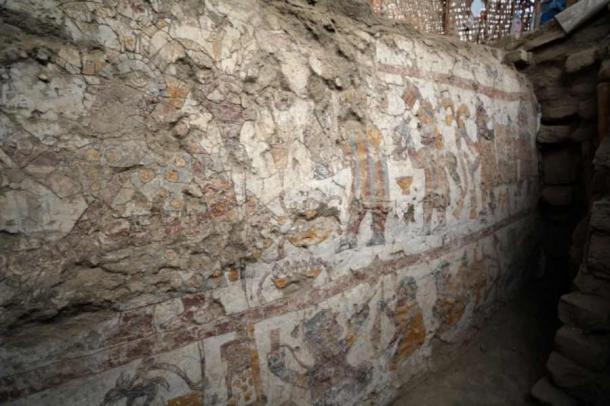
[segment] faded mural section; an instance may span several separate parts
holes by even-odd
[[[398,386],[426,368],[436,338],[457,342],[476,318],[485,314],[519,282],[532,249],[533,214],[538,183],[534,141],[537,128],[537,106],[525,79],[502,62],[501,51],[409,34],[372,16],[365,2],[249,1],[172,2],[129,0],[80,3],[2,1],[0,162],[2,166],[0,197],[0,306],[0,401],[10,404],[165,404],[169,405],[234,404],[381,404],[389,402]]]

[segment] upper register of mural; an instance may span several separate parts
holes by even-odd
[[[364,1],[336,1],[188,0],[102,0],[83,2],[44,0],[0,0],[0,92],[0,402],[21,405],[212,405],[219,404],[320,405],[381,404],[390,401],[398,385],[425,368],[436,338],[451,342],[521,278],[531,230],[537,174],[534,138],[537,122],[536,103],[524,78],[503,63],[500,51],[420,36],[407,28],[372,16]]]

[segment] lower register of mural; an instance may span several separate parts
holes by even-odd
[[[50,0],[43,2],[4,1],[7,23],[16,27],[3,35],[17,52],[3,54],[2,146],[3,184],[0,193],[3,277],[1,331],[0,402],[11,405],[337,405],[389,403],[400,385],[427,368],[437,341],[458,342],[472,325],[518,285],[532,256],[537,170],[535,147],[537,106],[526,80],[503,62],[501,51],[422,36],[354,9],[355,2],[258,1],[210,0],[195,7],[193,2],[120,0],[82,3]]]
[[[151,311],[151,319],[139,314],[141,320],[165,319],[176,326],[156,328],[137,324],[132,329],[152,331],[150,335],[138,339],[126,350],[110,348],[82,360],[69,360],[66,365],[50,365],[52,369],[73,368],[87,372],[93,365],[103,371],[105,363],[112,364],[116,356],[127,356],[129,351],[138,351],[139,345],[176,345],[175,349],[141,358],[124,365],[38,393],[12,404],[78,405],[89,404],[146,404],[154,405],[251,404],[340,405],[371,402],[377,404],[391,401],[399,382],[425,370],[434,337],[453,342],[467,328],[476,314],[506,293],[509,286],[525,264],[500,261],[501,253],[513,252],[517,258],[525,246],[519,246],[523,233],[529,231],[528,218],[519,216],[419,255],[398,255],[396,259],[373,261],[370,265],[308,291],[308,298],[255,307],[214,323],[200,326],[192,320],[193,312],[207,312],[204,295],[184,298],[161,304]],[[320,262],[286,260],[285,267],[315,280],[329,268]],[[163,342],[150,344],[148,340]]]

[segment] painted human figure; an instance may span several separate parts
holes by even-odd
[[[257,361],[256,350],[253,339],[249,337],[241,337],[225,343],[221,347],[221,356],[226,369],[225,382],[227,390],[227,405],[248,404],[264,404],[261,393],[259,378],[259,369]]]
[[[417,285],[414,278],[408,277],[400,281],[398,289],[396,293],[396,303],[393,309],[384,301],[380,301],[378,305],[380,310],[375,321],[377,328],[381,328],[379,321],[379,315],[383,313],[394,323],[395,331],[390,341],[390,346],[392,349],[392,354],[389,366],[391,370],[397,369],[401,362],[409,357],[424,344],[426,337],[426,328],[424,322],[422,311],[416,299]]]
[[[444,150],[443,138],[436,122],[435,108],[430,101],[422,97],[417,87],[408,82],[403,98],[407,107],[412,110],[417,102],[419,102],[416,115],[422,148],[416,149],[410,131],[403,134],[403,140],[405,144],[403,149],[411,160],[415,168],[424,170],[425,180],[425,194],[423,202],[424,225],[427,233],[430,233],[433,215],[436,211],[439,227],[446,225],[446,211],[450,204],[450,191],[446,169],[455,165],[453,161]]]
[[[465,120],[470,118],[470,112],[467,105],[462,103],[456,108],[453,102],[448,96],[441,100],[441,104],[445,111],[445,124],[451,127],[455,121],[456,142],[458,153],[455,162],[454,174],[452,176],[456,181],[459,191],[453,214],[456,219],[460,218],[466,202],[466,198],[469,193],[471,197],[470,206],[471,210],[470,217],[474,218],[473,211],[476,207],[476,190],[474,176],[474,171],[476,171],[477,161],[473,170],[471,162],[462,147],[462,143],[461,139],[468,136]],[[450,164],[447,169],[451,168]]]
[[[361,222],[369,211],[372,217],[372,222],[371,226],[372,236],[367,244],[368,246],[381,245],[385,243],[385,228],[386,220],[389,210],[389,197],[388,174],[386,159],[382,150],[382,137],[380,131],[373,127],[363,128],[361,123],[354,121],[348,121],[343,126],[342,130],[344,154],[350,163],[352,174],[352,196],[349,207],[349,218],[346,233],[339,246],[337,252],[356,247],[358,234]]]
[[[309,390],[311,395],[311,404],[316,405],[340,405],[347,404],[362,392],[371,379],[371,367],[365,364],[354,367],[347,360],[348,353],[353,343],[353,334],[347,334],[336,318],[338,314],[326,309],[318,312],[311,318],[305,321],[303,325],[303,337],[306,348],[313,358],[313,364],[309,365],[298,359],[293,348],[287,345],[272,344],[272,349],[267,356],[267,364],[271,372],[285,382],[295,386]],[[287,366],[285,361],[288,353],[306,372],[299,372]]]
[[[477,141],[471,140],[466,131],[458,133],[462,135],[459,139],[464,141],[467,146],[476,154],[477,158],[469,167],[471,178],[473,180],[477,169],[480,168],[480,187],[482,198],[483,210],[487,206],[493,215],[495,211],[496,205],[494,192],[494,188],[500,183],[498,165],[496,158],[495,131],[493,124],[481,100],[477,98],[475,122],[477,130]]]
[[[433,311],[439,322],[437,334],[443,334],[450,331],[462,320],[468,307],[473,311],[486,300],[493,285],[495,276],[489,258],[477,244],[472,251],[465,250],[456,273],[452,273],[449,264],[444,264],[433,272],[436,289],[436,299]]]

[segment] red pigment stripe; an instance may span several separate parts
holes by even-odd
[[[28,371],[0,378],[0,401],[3,402],[27,396],[78,378],[83,378],[115,368],[141,358],[174,350],[203,339],[228,333],[242,328],[248,323],[256,323],[280,315],[309,308],[357,286],[361,284],[374,284],[383,276],[414,265],[439,258],[453,251],[461,249],[529,216],[533,211],[525,210],[506,218],[492,226],[452,240],[444,245],[419,253],[403,255],[397,258],[386,260],[376,260],[368,266],[354,271],[349,275],[343,276],[323,287],[314,289],[306,295],[286,298],[238,313],[226,316],[221,320],[204,325],[188,324],[177,327],[173,331],[160,332],[105,348],[91,354],[59,361]]]
[[[437,72],[423,71],[417,68],[398,66],[399,65],[377,64],[377,70],[384,73],[393,74],[413,78],[424,79],[472,91],[492,98],[507,101],[528,100],[531,96],[526,92],[508,92],[490,86],[482,85],[473,80],[460,77],[450,74],[446,74]]]

